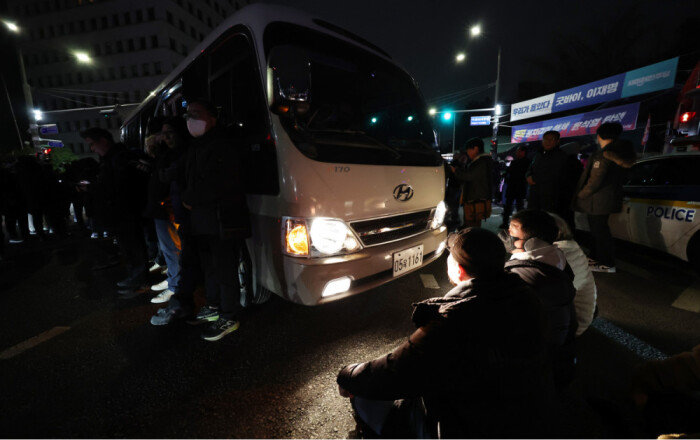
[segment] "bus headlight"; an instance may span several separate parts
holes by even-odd
[[[436,229],[440,227],[443,223],[445,218],[446,212],[446,206],[444,201],[440,201],[436,208],[431,224],[431,229]]]
[[[314,218],[310,219],[296,218],[284,218],[284,224],[283,237],[285,253],[292,256],[317,257],[322,257],[350,253],[358,250],[362,247],[359,241],[343,220],[327,218]]]

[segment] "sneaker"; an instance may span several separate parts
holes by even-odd
[[[118,298],[123,299],[129,299],[134,298],[141,295],[145,293],[147,289],[147,286],[143,288],[126,289],[118,291]]]
[[[194,325],[209,322],[216,322],[219,318],[219,313],[218,309],[207,305],[204,305],[199,311],[194,320],[189,321],[187,322]]]
[[[616,268],[613,266],[607,266],[599,263],[594,265],[590,266],[590,270],[594,272],[611,273],[616,273]]]
[[[108,231],[107,233],[106,231],[102,233],[102,237],[104,238],[108,238],[109,236]]]
[[[92,239],[98,239],[99,237],[98,233],[94,232],[90,235],[91,240]]]
[[[163,303],[169,301],[169,300],[174,294],[173,290],[167,289],[151,299],[151,303]]]
[[[161,265],[160,265],[156,262],[154,262],[152,266],[149,269],[149,273],[153,273],[161,269]]]
[[[151,286],[151,290],[156,291],[162,291],[168,289],[168,281],[166,280],[164,280],[161,282]]]
[[[13,238],[12,238],[7,241],[11,244],[16,244],[23,243],[24,241],[23,239]]]
[[[221,339],[228,334],[234,332],[239,328],[240,324],[238,321],[225,319],[221,318],[212,324],[204,330],[201,336],[204,340],[211,341],[216,341]]]
[[[189,312],[183,308],[177,307],[171,307],[169,304],[168,307],[160,308],[155,315],[151,317],[150,321],[151,325],[160,326],[169,324],[178,319],[181,319],[191,315],[191,311]]]
[[[120,289],[140,289],[145,287],[147,289],[149,286],[147,282],[144,277],[140,276],[136,278],[128,277],[122,280],[117,283],[117,287]]]

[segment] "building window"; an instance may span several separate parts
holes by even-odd
[[[93,82],[93,75],[91,71],[87,71],[85,74],[86,83],[87,82]]]
[[[86,30],[86,25],[85,20],[80,20],[78,23],[78,31],[81,32],[85,32]]]
[[[60,36],[61,36],[65,34],[65,28],[64,24],[61,24],[57,25],[57,35]]]
[[[124,18],[124,24],[127,25],[131,24],[131,16],[129,12],[125,12],[123,16]]]
[[[194,15],[194,13],[193,6],[191,2],[188,2],[187,9],[188,7],[188,12],[193,15]]]
[[[68,85],[72,85],[73,83],[72,79],[72,75],[70,73],[66,73],[68,74],[65,74],[65,83]]]
[[[132,52],[135,50],[135,46],[134,41],[133,39],[129,39],[127,42],[128,51],[131,52]]]
[[[201,10],[199,9],[197,9],[197,18],[201,21],[203,21],[203,15]]]
[[[220,10],[218,2],[214,1],[214,9],[218,14],[220,11]]]
[[[114,27],[118,27],[119,25],[119,19],[118,14],[113,14],[112,17],[112,26]]]
[[[205,36],[201,33],[199,33],[199,41],[203,41],[204,37]]]
[[[106,42],[105,45],[105,54],[112,54],[112,44],[110,42]]]
[[[150,65],[147,63],[143,63],[142,66],[142,71],[144,76],[149,76],[150,74]]]
[[[49,37],[54,37],[55,35],[54,28],[53,26],[49,26],[48,29],[48,33]]]
[[[102,29],[106,29],[108,26],[108,18],[105,16],[104,16],[100,18],[101,24]]]
[[[147,9],[147,14],[149,22],[150,21],[154,21],[155,19],[155,11],[153,7]]]
[[[98,30],[97,24],[97,20],[96,18],[92,18],[90,21],[91,25],[91,30],[94,31]]]
[[[176,45],[176,41],[172,38],[171,37],[169,41],[170,43],[170,49],[174,51],[178,50],[177,49]]]
[[[120,66],[120,78],[122,79],[126,79],[127,77],[127,71],[126,66]]]
[[[138,71],[137,65],[131,65],[131,76],[133,77],[137,77],[139,76]]]
[[[144,37],[140,37],[139,41],[141,50],[145,50],[146,48],[146,38]]]
[[[195,39],[197,38],[197,34],[195,29],[192,26],[190,29],[190,34],[193,39]]]
[[[158,39],[157,35],[152,35],[151,38],[151,47],[153,48],[157,48],[158,46]]]
[[[182,55],[186,56],[188,54],[188,50],[186,46],[184,45],[185,44],[181,45],[181,51]]]
[[[93,51],[96,57],[101,55],[101,47],[99,44],[95,44],[93,47]]]
[[[161,62],[155,62],[154,65],[154,71],[156,75],[160,75],[162,72],[162,67]]]
[[[109,79],[113,80],[116,79],[116,74],[115,69],[114,67],[110,67],[108,70],[109,75]]]
[[[211,28],[213,27],[212,24],[211,18],[209,17],[207,17],[207,25]]]
[[[179,27],[182,32],[186,32],[186,29],[184,21],[180,19],[179,22]]]
[[[75,24],[74,22],[70,22],[68,25],[68,34],[71,35],[75,33]],[[43,34],[42,30],[40,29],[40,36],[44,37],[41,34]]]
[[[138,23],[142,22],[143,20],[143,14],[142,10],[137,10],[136,13],[136,17],[135,21]]]
[[[78,84],[82,84],[83,82],[83,77],[81,72],[77,72],[76,75],[76,81]]]
[[[140,90],[135,90],[133,93],[135,102],[139,102],[141,99],[141,94]]]
[[[116,49],[117,53],[122,53],[124,50],[123,42],[121,41],[117,41],[116,44]]]
[[[170,11],[166,11],[166,19],[168,23],[172,25],[173,23],[173,16],[171,12]]]

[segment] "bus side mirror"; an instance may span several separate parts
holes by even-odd
[[[301,91],[292,84],[290,84],[285,87],[275,68],[267,67],[267,83],[268,103],[272,112],[281,117],[292,118],[306,115],[310,109],[309,96],[310,94],[308,89]]]

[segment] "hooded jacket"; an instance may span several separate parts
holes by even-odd
[[[633,144],[627,140],[617,140],[595,152],[590,158],[584,171],[579,180],[575,205],[576,210],[591,215],[605,215],[620,212],[622,208],[623,188],[627,178],[628,171],[636,161],[636,154]]]
[[[574,302],[577,320],[577,325],[576,336],[580,336],[589,326],[593,320],[597,298],[597,289],[593,275],[588,264],[588,258],[575,240],[562,240],[554,243],[558,248],[564,252],[566,259],[574,274],[573,284],[576,291]]]
[[[464,168],[456,168],[455,174],[456,178],[462,182],[462,203],[480,200],[490,200],[493,196],[493,174],[494,164],[489,154],[483,153],[477,157]]]
[[[459,284],[444,297],[430,299],[414,304],[413,321],[417,329],[406,341],[387,355],[369,362],[349,365],[341,369],[337,379],[339,385],[354,395],[374,400],[390,400],[422,397],[434,432],[438,422],[441,437],[517,437],[546,435],[547,414],[552,398],[552,380],[546,362],[545,333],[543,309],[533,292],[516,275],[503,274],[491,279],[473,279]]]

